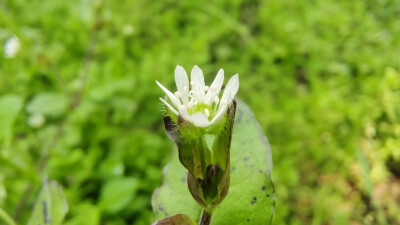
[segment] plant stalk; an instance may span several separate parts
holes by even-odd
[[[15,221],[1,208],[0,209],[0,219],[3,220],[6,224],[11,225],[16,225]]]
[[[210,225],[212,215],[213,214],[203,209],[201,218],[199,224],[200,225]]]

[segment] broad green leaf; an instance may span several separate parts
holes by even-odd
[[[75,205],[71,210],[71,214],[76,215],[67,221],[67,222],[63,223],[63,225],[81,225],[85,224],[90,225],[98,225],[100,222],[100,211],[97,206],[91,204],[85,203],[83,204]]]
[[[42,115],[49,116],[58,116],[62,114],[67,110],[68,106],[68,99],[65,95],[57,93],[41,93],[37,95],[27,104],[27,111],[32,114],[37,113],[44,114]]]
[[[62,188],[57,182],[53,181],[44,181],[43,186],[37,199],[31,216],[29,220],[28,225],[48,224],[51,225],[60,225],[62,222],[65,216],[68,211],[68,204],[63,194]]]
[[[125,207],[130,203],[133,198],[135,193],[139,186],[139,181],[133,178],[121,177],[123,178],[116,178],[112,180],[106,182],[101,189],[101,193],[99,205],[101,209],[110,213],[115,213],[119,211]]]
[[[134,80],[130,77],[126,77],[128,78],[119,79],[113,78],[115,79],[108,79],[99,84],[92,88],[89,94],[90,98],[91,98],[96,101],[102,101],[112,98],[110,97],[115,97],[116,92],[130,91],[134,85]]]
[[[0,141],[5,135],[9,134],[12,128],[12,124],[13,124],[18,114],[21,109],[23,102],[22,98],[18,96],[14,95],[5,95],[0,97]]]
[[[275,192],[270,176],[272,168],[272,160],[270,148],[268,141],[250,109],[242,101],[237,100],[237,110],[233,132],[231,152],[231,179],[229,192],[226,198],[214,212],[211,223],[213,225],[270,224],[274,213],[275,205]],[[193,221],[198,221],[200,217],[201,209],[189,193],[186,181],[187,172],[179,161],[175,150],[171,163],[165,168],[163,185],[154,192],[152,202],[155,219],[158,220],[171,215],[180,214],[187,214]]]
[[[159,221],[153,223],[152,225],[196,225],[197,223],[193,221],[186,215],[182,214],[177,214],[179,215],[173,215],[175,216],[168,217]]]

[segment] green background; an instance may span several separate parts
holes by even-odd
[[[254,112],[271,144],[274,167],[272,174],[277,196],[274,224],[400,224],[400,139],[400,2],[392,0],[361,1],[335,0],[284,0],[152,1],[148,0],[104,1],[5,0],[0,2],[0,40],[2,44],[14,34],[21,40],[21,51],[13,58],[0,57],[0,207],[15,217],[19,225],[26,223],[44,177],[56,180],[63,186],[70,208],[64,225],[94,224],[150,224],[152,220],[151,199],[152,190],[161,185],[163,166],[169,161],[173,145],[164,132],[161,118],[163,107],[158,98],[164,94],[155,84],[156,80],[174,90],[173,70],[180,64],[189,72],[194,65],[200,65],[205,75],[206,83],[210,83],[219,69],[224,67],[226,80],[233,74],[240,73],[240,88],[238,94]],[[44,116],[44,124],[34,121]]]

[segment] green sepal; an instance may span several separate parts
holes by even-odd
[[[197,139],[203,136],[205,132],[206,131],[202,128],[198,127],[194,125],[188,121],[184,120],[182,116],[179,116],[177,122],[179,131],[180,131],[183,140],[184,139]]]
[[[199,136],[197,139],[189,138],[185,138],[181,133],[176,124],[174,123],[169,115],[164,115],[164,120],[165,128],[170,139],[174,141],[178,148],[179,155],[179,159],[182,164],[196,179],[198,178],[203,179],[205,174],[207,165],[211,163],[211,153],[205,141],[203,136]]]
[[[208,127],[204,128],[195,126],[195,125],[190,122],[183,119],[183,117],[179,116],[177,120],[178,128],[183,138],[194,139],[196,139],[205,135],[218,135],[221,133],[225,126],[227,118],[226,116],[221,118],[221,119]]]
[[[209,127],[205,128],[205,133],[213,135],[219,135],[225,126],[226,122],[226,120],[229,118],[225,116],[220,119],[220,120],[215,122],[214,124]]]
[[[229,189],[230,170],[228,166],[228,170],[224,171],[216,164],[210,164],[207,168],[206,172],[206,176],[204,180],[200,179],[195,179],[192,174],[188,173],[188,184],[189,190],[191,194],[194,198],[203,208],[209,212],[211,212],[220,204],[227,194]]]
[[[191,194],[198,203],[206,210],[211,211],[218,205],[220,204],[227,194],[229,189],[230,175],[230,150],[232,135],[232,131],[236,109],[236,103],[234,100],[233,103],[228,109],[226,113],[224,127],[214,140],[211,163],[207,165],[204,178],[197,178],[189,173],[188,176],[188,186]]]
[[[232,104],[228,109],[224,118],[225,123],[222,125],[224,125],[215,139],[212,146],[212,162],[217,163],[224,171],[227,170],[227,166],[229,161],[230,155],[230,151],[232,136],[232,132],[234,121],[236,110],[236,102],[237,101],[233,100]]]

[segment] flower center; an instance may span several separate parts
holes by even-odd
[[[210,121],[211,119],[214,111],[210,105],[203,103],[199,103],[187,109],[188,113],[191,115],[198,112],[205,114],[208,118]]]

